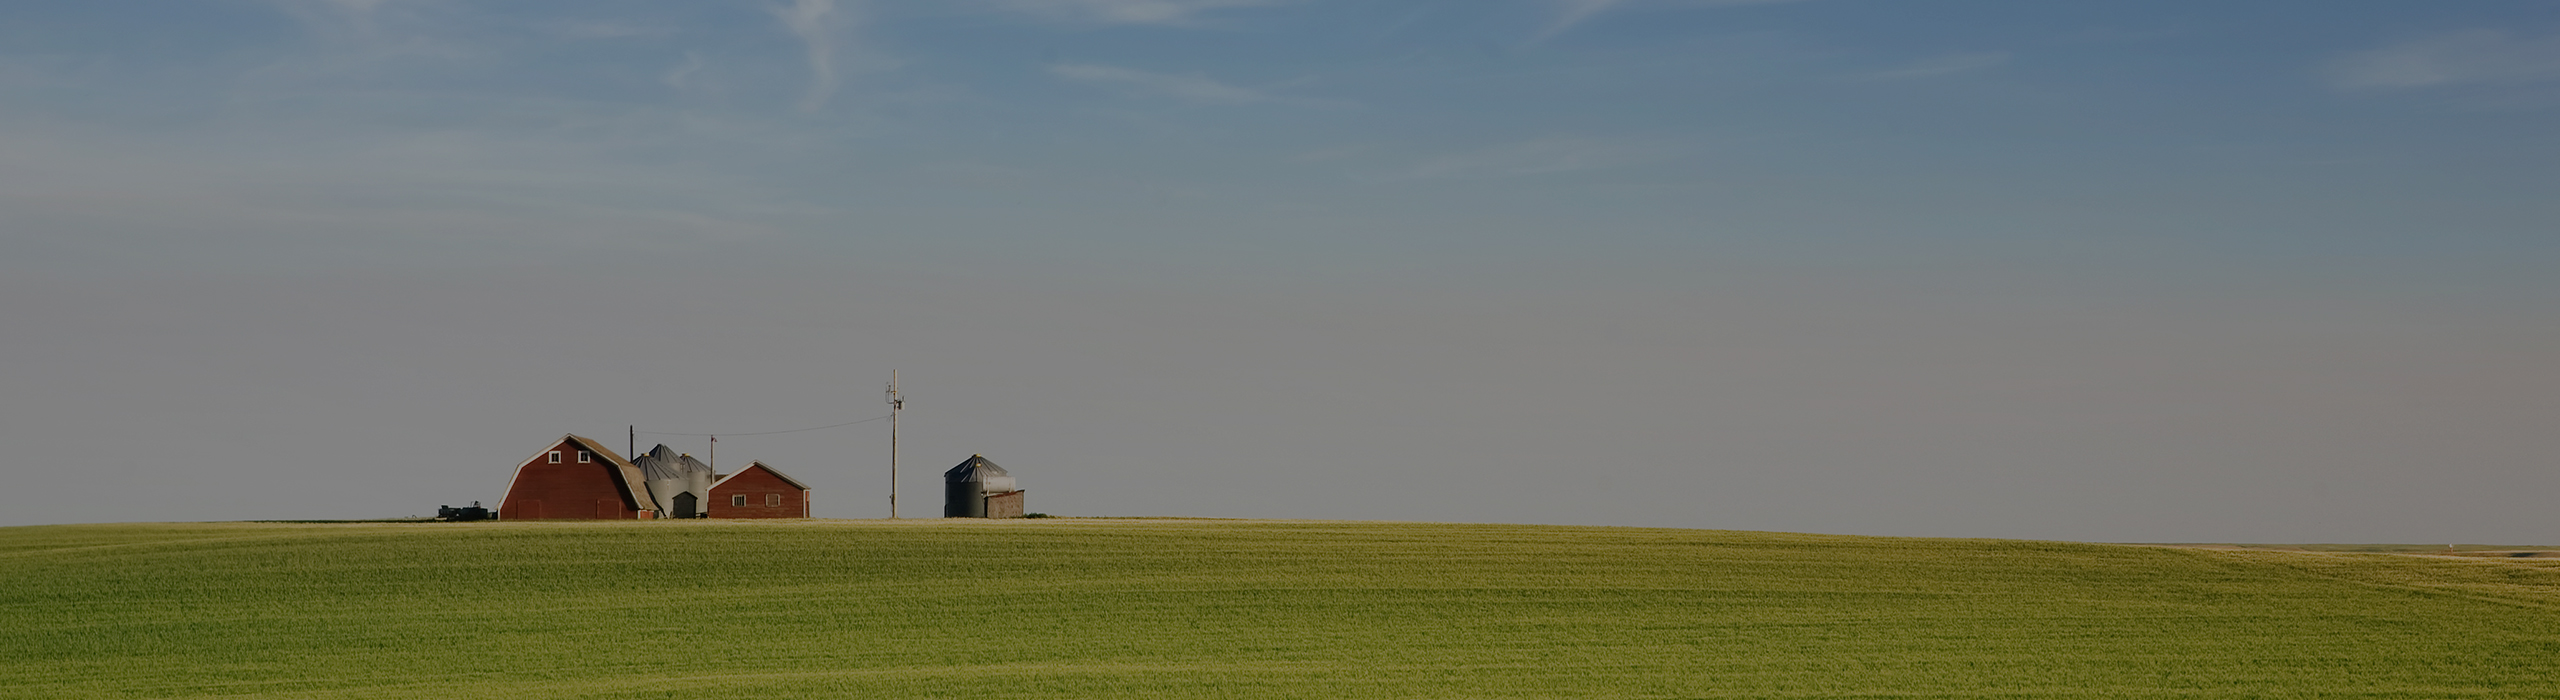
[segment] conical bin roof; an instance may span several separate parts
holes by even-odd
[[[645,479],[654,481],[659,480],[681,478],[681,466],[675,462],[675,454],[666,446],[661,444],[635,457],[631,462],[642,470]]]
[[[959,483],[971,481],[982,481],[983,477],[996,476],[1009,476],[1008,471],[979,455],[974,456],[945,472],[946,483]]]
[[[634,465],[642,469],[646,478],[650,480],[681,479],[693,474],[711,474],[711,468],[688,454],[681,454],[662,444],[632,460]]]

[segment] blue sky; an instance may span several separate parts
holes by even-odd
[[[2105,3],[1620,0],[1429,2],[1070,0],[509,3],[432,0],[211,0],[198,2],[11,3],[0,14],[0,341],[6,463],[50,488],[104,498],[114,480],[52,469],[113,442],[132,506],[0,512],[0,523],[299,515],[353,518],[496,495],[507,467],[560,431],[606,436],[629,424],[749,431],[858,419],[890,368],[910,376],[926,464],[983,452],[1022,475],[1038,509],[1070,513],[1530,521],[1900,534],[2167,540],[2560,540],[2560,528],[2514,514],[2535,487],[2560,486],[2546,438],[2556,350],[2560,11],[2536,2]],[[822,516],[880,517],[883,440],[855,428],[833,438],[766,438],[764,458],[819,484]],[[307,492],[188,482],[180,462],[276,482],[327,474]],[[372,448],[402,457],[352,472],[328,455]]]
[[[2285,255],[2308,243],[2338,255],[2404,255],[2418,227],[2471,250],[2541,250],[2540,166],[2550,159],[2556,21],[2535,3],[2471,3],[2448,9],[2400,3],[2140,3],[2046,7],[2028,3],[1682,2],[1338,3],[1305,2],[645,3],[310,2],[32,3],[7,9],[9,118],[24,161],[76,160],[78,174],[132,183],[135,196],[181,199],[197,163],[238,181],[194,192],[232,203],[284,188],[346,216],[432,219],[430,200],[529,228],[607,227],[678,249],[745,237],[819,244],[917,231],[1054,254],[1040,228],[1111,256],[1201,247],[1191,265],[1309,237],[1402,250],[1473,241],[1571,252],[1596,240],[1656,253],[1832,258],[1846,247],[1883,257]],[[298,242],[315,254],[410,257],[426,246],[468,260],[487,251],[426,232]],[[553,240],[508,233],[484,244],[578,251],[597,245],[565,233]],[[216,220],[262,231],[282,206],[245,202]],[[984,220],[951,222],[954,206]]]

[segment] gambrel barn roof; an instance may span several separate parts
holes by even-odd
[[[565,434],[555,445],[565,442],[574,444],[577,448],[590,452],[603,461],[616,484],[627,507],[637,510],[656,511],[656,505],[645,492],[645,484],[642,472],[636,465],[593,439],[573,434]],[[530,464],[537,460],[545,459],[550,449],[546,448],[526,460],[521,464]],[[514,493],[515,485],[511,482],[508,493]]]

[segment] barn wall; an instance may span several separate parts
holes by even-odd
[[[1024,490],[985,496],[985,518],[1019,518],[1024,516]]]
[[[509,492],[500,505],[500,519],[637,519],[646,517],[642,511],[630,507],[612,472],[620,468],[601,455],[595,455],[590,463],[577,463],[578,444],[565,440],[532,458],[520,467]],[[564,460],[558,464],[548,463],[547,452],[561,450]]]
[[[764,469],[752,468],[713,486],[707,509],[709,518],[808,518],[809,508],[808,492],[790,484]],[[733,496],[746,495],[746,506],[732,506]],[[780,495],[779,505],[767,506],[767,495]]]

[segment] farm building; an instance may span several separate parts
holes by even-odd
[[[545,450],[536,453],[518,468],[500,505],[501,519],[653,519],[659,511],[655,502],[646,494],[642,470],[593,439],[567,434]]]
[[[686,454],[677,453],[661,443],[648,452],[637,456],[630,461],[642,471],[647,489],[661,517],[678,518],[704,517],[710,487],[717,478],[710,467]]]
[[[703,462],[660,445],[630,461],[591,439],[571,434],[521,464],[499,508],[501,520],[575,519],[736,518],[809,518],[809,488],[803,483],[759,461],[734,474],[717,475]]]
[[[803,483],[761,462],[754,462],[737,472],[724,477],[706,489],[712,498],[707,516],[713,518],[810,518],[810,489]]]
[[[945,473],[946,485],[945,517],[1000,518],[1023,517],[1023,491],[1015,487],[1015,482],[1008,472],[980,455],[974,455]]]

